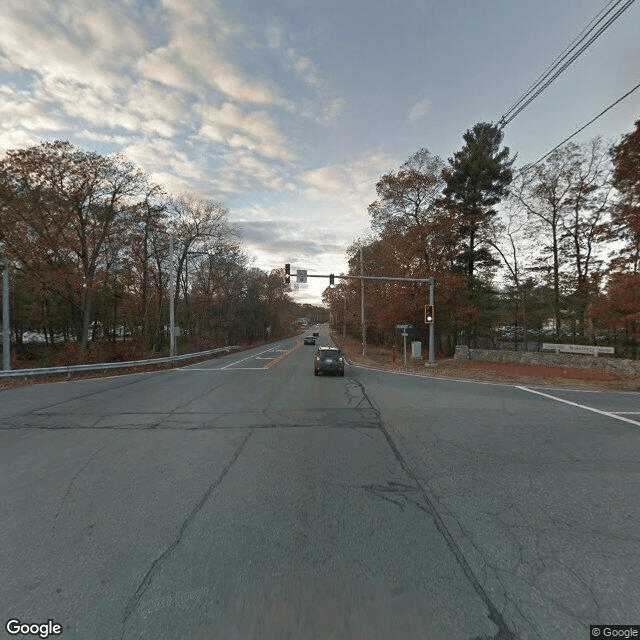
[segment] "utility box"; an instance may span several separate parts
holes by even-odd
[[[411,343],[412,353],[412,358],[422,358],[422,342],[418,341],[414,341]]]

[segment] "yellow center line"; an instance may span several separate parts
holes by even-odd
[[[278,357],[267,364],[265,368],[269,369],[275,366],[285,358],[297,350],[303,345],[302,341],[301,341],[291,349]]]

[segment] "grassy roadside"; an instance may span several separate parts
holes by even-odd
[[[403,355],[400,349],[394,364],[390,348],[367,344],[367,354],[363,357],[361,341],[332,332],[330,337],[343,351],[348,361],[353,364],[391,371],[402,372],[425,376],[508,384],[517,384],[542,387],[557,387],[574,389],[609,390],[636,392],[640,391],[640,380],[634,377],[624,376],[606,376],[608,379],[585,379],[585,370],[556,367],[545,367],[504,363],[474,361],[470,362],[459,362],[451,358],[439,359],[432,366],[423,359],[414,359],[407,356],[407,367],[405,367]]]
[[[39,384],[108,377],[145,372],[158,371],[191,365],[210,360],[233,353],[239,353],[253,348],[267,345],[285,339],[285,337],[276,340],[255,342],[248,344],[240,345],[240,349],[235,349],[227,353],[200,355],[196,353],[193,357],[174,362],[153,363],[140,366],[82,372],[65,373],[30,377],[20,377],[0,379],[0,389],[4,388],[19,387],[35,384]],[[50,364],[49,366],[65,366],[66,363],[57,365]],[[20,369],[14,369],[14,373],[19,373]],[[87,361],[82,364],[89,364]]]

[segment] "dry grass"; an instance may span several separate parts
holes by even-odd
[[[332,340],[342,348],[349,362],[359,365],[394,371],[399,371],[428,376],[511,384],[521,384],[531,386],[602,390],[603,389],[636,392],[640,391],[640,380],[634,376],[616,376],[588,370],[563,367],[547,367],[513,363],[483,362],[476,361],[462,362],[451,359],[438,359],[432,366],[422,359],[412,359],[408,350],[406,368],[404,364],[403,352],[399,351],[395,364],[392,359],[391,348],[367,344],[367,354],[363,357],[361,341],[331,333]]]

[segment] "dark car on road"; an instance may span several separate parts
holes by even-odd
[[[340,349],[336,347],[331,347],[321,346],[316,351],[314,355],[314,373],[316,376],[320,373],[337,373],[341,376],[344,376],[344,358]]]
[[[311,335],[308,335],[304,337],[303,341],[305,345],[315,345],[316,341],[315,337]]]

